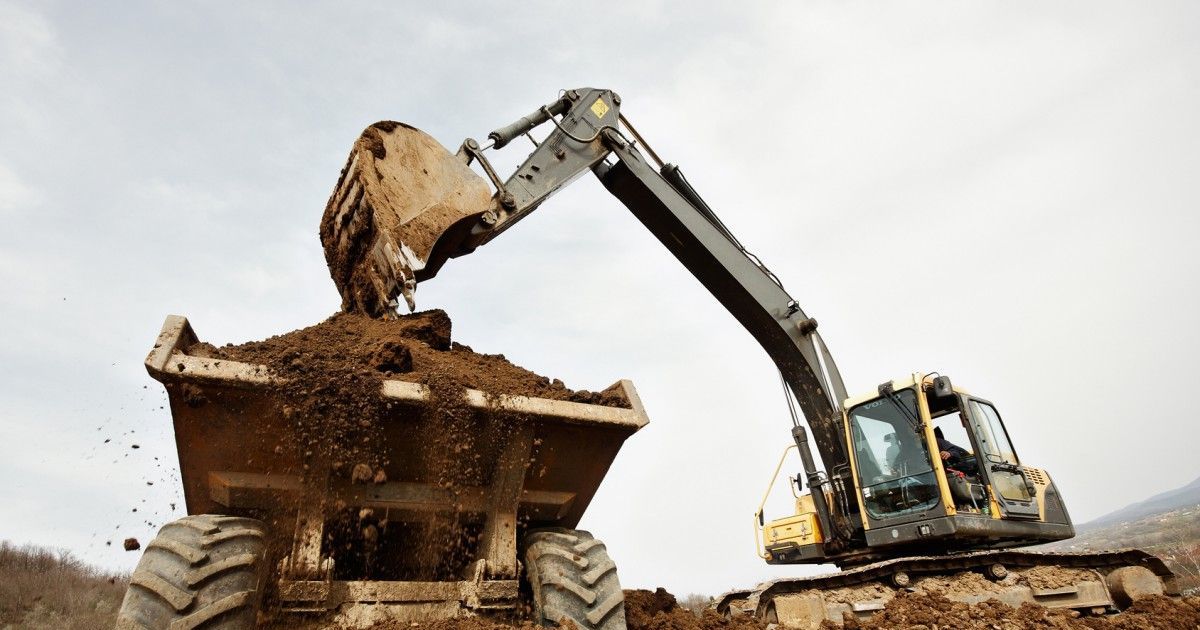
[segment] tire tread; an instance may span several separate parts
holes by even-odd
[[[194,514],[164,525],[154,540],[149,543],[132,576],[115,625],[118,630],[254,630],[266,566],[266,527],[261,522],[245,518]]]
[[[533,530],[524,537],[526,569],[528,580],[533,590],[535,614],[542,625],[554,625],[569,621],[582,630],[625,630],[624,596],[620,586],[615,564],[608,555],[606,547],[589,533],[584,531],[562,529]]]

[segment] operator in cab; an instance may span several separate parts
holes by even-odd
[[[975,457],[967,450],[952,443],[944,437],[941,427],[935,427],[934,432],[941,458],[949,468],[971,475],[978,475],[978,464]]]

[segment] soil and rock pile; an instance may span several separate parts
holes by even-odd
[[[847,618],[843,627],[850,630],[938,629],[987,630],[1023,630],[1031,628],[1113,630],[1167,630],[1200,628],[1200,597],[1178,600],[1160,596],[1153,596],[1139,601],[1121,614],[1089,617],[1070,610],[1050,609],[1027,603],[1017,609],[993,600],[970,605],[951,601],[939,593],[919,594],[901,593],[887,604],[883,610],[863,622]],[[839,626],[826,622],[825,628],[832,629]]]
[[[363,380],[381,381],[387,379],[426,383],[435,378],[447,379],[460,386],[497,394],[512,394],[626,408],[629,404],[618,391],[593,392],[570,390],[562,381],[542,376],[513,364],[503,354],[481,354],[451,339],[451,320],[443,310],[431,310],[391,319],[375,319],[359,313],[337,313],[321,323],[264,340],[217,348],[203,343],[192,348],[192,354],[265,365],[291,380],[303,380],[315,403],[329,403],[322,390],[338,384],[323,382],[329,376],[351,374]]]
[[[451,339],[451,320],[443,311],[433,310],[390,319],[376,319],[361,313],[338,313],[318,324],[260,341],[221,347],[198,343],[187,349],[194,356],[259,365],[279,379],[273,387],[285,424],[262,429],[260,450],[272,451],[293,466],[291,474],[308,475],[298,502],[318,501],[327,484],[327,475],[359,484],[382,484],[389,481],[416,481],[447,489],[485,485],[492,468],[484,456],[506,441],[516,419],[498,409],[485,421],[467,405],[464,394],[469,387],[491,396],[516,395],[616,407],[630,407],[619,387],[600,392],[570,390],[559,380],[545,377],[510,363],[503,355],[481,354]],[[477,524],[461,514],[438,515],[429,524],[399,522],[371,509],[351,510],[336,506],[328,527],[332,537],[352,543],[335,558],[340,579],[452,579],[472,560]],[[398,409],[381,393],[385,379],[421,383],[430,389],[430,400],[419,408]],[[186,403],[195,406],[207,404],[204,389],[187,384],[180,390]],[[390,442],[400,431],[411,431],[400,461]],[[388,423],[399,413],[407,416],[402,429]]]
[[[844,627],[830,622],[823,623],[822,630],[845,628],[851,630],[1016,630],[1039,629],[1062,630],[1176,630],[1200,628],[1200,597],[1178,600],[1157,596],[1141,600],[1121,614],[1089,617],[1069,610],[1052,610],[1029,604],[1014,608],[994,600],[971,605],[952,601],[938,594],[914,594],[904,593],[892,600],[884,609],[867,620],[859,621],[847,617]],[[699,616],[678,605],[675,597],[660,587],[656,591],[626,590],[626,619],[629,630],[767,630],[768,624],[743,616],[725,620],[709,609]],[[530,630],[537,627],[524,621],[511,624],[483,618],[467,618],[413,624],[394,622],[378,624],[370,630]]]
[[[863,621],[846,618],[844,627],[827,621],[822,630],[832,630],[843,627],[849,630],[1023,630],[1036,628],[1058,630],[1168,630],[1200,628],[1200,598],[1177,600],[1164,597],[1152,597],[1139,601],[1129,609],[1116,615],[1089,617],[1067,610],[1052,610],[1029,604],[1014,608],[994,600],[972,605],[951,601],[938,594],[906,594],[894,598],[882,611]],[[725,619],[708,609],[699,616],[680,606],[672,594],[660,588],[655,591],[626,589],[626,619],[629,630],[767,630],[768,624],[743,616]],[[536,627],[526,622],[508,623],[482,618],[469,618],[420,623],[416,626],[406,623],[391,622],[375,625],[371,630],[488,630],[531,630]]]
[[[318,324],[263,340],[220,347],[199,343],[188,349],[192,355],[264,366],[282,380],[277,386],[285,418],[292,419],[299,445],[282,445],[280,449],[297,448],[310,460],[329,459],[336,473],[349,475],[355,481],[387,481],[381,472],[388,462],[379,448],[381,425],[391,407],[380,391],[385,379],[422,383],[430,387],[432,395],[426,419],[434,429],[429,439],[448,443],[439,445],[462,451],[461,439],[451,445],[454,426],[463,415],[463,391],[469,387],[493,395],[518,395],[618,407],[630,407],[622,393],[615,389],[598,392],[570,390],[559,380],[545,377],[511,363],[501,354],[482,354],[451,340],[451,319],[439,309],[389,319],[375,319],[360,313],[338,313]],[[205,404],[202,392],[185,389],[183,393],[189,404]]]
[[[654,591],[642,590],[625,590],[625,607],[628,630],[762,630],[766,628],[766,624],[748,616],[741,616],[728,620],[721,617],[715,611],[707,609],[699,616],[679,605],[675,597],[664,589],[659,588]]]

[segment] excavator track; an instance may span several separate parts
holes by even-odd
[[[1096,613],[1115,611],[1148,594],[1178,595],[1173,574],[1160,558],[1135,548],[1103,552],[1071,553],[994,550],[943,556],[920,556],[891,559],[831,574],[810,577],[786,578],[763,583],[754,589],[728,592],[714,603],[719,613],[728,616],[751,614],[763,620],[791,627],[814,627],[824,620],[840,622],[847,613],[863,619],[878,611],[900,591],[939,592],[953,600],[975,603],[993,598],[1014,606],[1027,602],[1055,608],[1071,608]]]

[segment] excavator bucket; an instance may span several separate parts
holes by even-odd
[[[320,223],[320,233],[330,273],[343,299],[343,310],[364,312],[375,317],[385,317],[395,312],[401,295],[413,310],[413,293],[416,283],[433,276],[448,257],[461,254],[460,244],[492,204],[492,194],[485,180],[468,167],[466,159],[451,153],[428,134],[401,122],[381,121],[366,128],[355,143]]]

